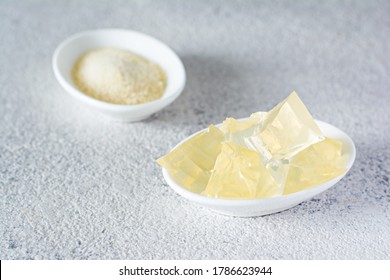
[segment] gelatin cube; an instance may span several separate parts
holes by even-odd
[[[253,128],[261,124],[261,121],[266,114],[265,112],[256,112],[258,113],[253,113],[249,118],[241,120],[239,120],[232,118],[227,118],[225,119],[220,127],[220,129],[225,135],[226,137],[226,134],[237,133],[247,133],[247,129],[248,130],[252,131]]]
[[[220,154],[217,159],[213,169],[207,186],[203,194],[210,197],[219,198],[261,198],[270,197],[281,194],[280,187],[276,183],[265,166],[262,163],[258,153],[232,142],[223,142]]]
[[[267,114],[261,128],[252,136],[246,139],[247,148],[248,147],[259,152],[266,161],[272,158],[290,158],[302,150],[313,144],[323,140],[324,136],[318,127],[307,109],[296,93],[294,91],[290,96],[278,105]]]
[[[290,161],[285,159],[272,159],[266,163],[266,167],[270,174],[274,180],[280,187],[280,194],[282,194],[285,183],[287,179],[288,172],[290,167]]]
[[[261,122],[266,113],[260,112],[251,115],[250,118],[242,120],[237,120],[233,118],[227,118],[222,124],[220,128],[223,133],[224,133],[226,141],[234,142],[242,146],[246,147],[245,139],[253,135],[254,131],[261,125]]]
[[[215,161],[221,150],[221,142],[223,141],[224,137],[223,133],[215,126],[211,125],[207,130],[199,133],[182,144],[166,155],[158,159],[157,162],[169,172],[172,177],[177,183],[191,191],[199,193],[205,189],[210,176],[210,170],[214,167]]]
[[[333,139],[328,138],[307,148],[296,155],[291,161],[290,167],[287,178],[284,191],[284,195],[307,189],[330,180],[346,172],[345,163],[345,159],[342,155],[342,142]]]

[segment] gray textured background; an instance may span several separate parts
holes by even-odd
[[[124,1],[0,1],[0,258],[13,259],[157,259],[253,258],[288,259],[390,259],[390,191],[389,182],[390,160],[390,81],[390,1]],[[164,182],[160,169],[154,160],[165,153],[181,139],[211,123],[218,123],[228,116],[244,117],[256,111],[269,109],[288,95],[292,90],[296,90],[316,118],[326,121],[344,130],[354,139],[358,151],[356,162],[349,174],[334,188],[292,209],[278,214],[257,218],[233,218],[219,215],[189,203],[174,193]],[[119,27],[137,30],[155,36],[170,45],[183,58],[189,80],[183,93],[172,105],[146,121],[131,124],[113,123],[92,114],[67,95],[54,78],[51,67],[51,57],[56,46],[65,38],[79,31],[105,27]]]

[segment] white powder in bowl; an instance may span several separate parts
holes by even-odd
[[[81,91],[90,96],[99,100],[111,103],[133,105],[152,101],[161,98],[166,86],[166,76],[161,67],[141,56],[129,51],[115,48],[102,48],[89,51],[80,57],[75,64],[72,73],[73,82]]]

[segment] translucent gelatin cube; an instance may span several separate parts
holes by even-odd
[[[222,124],[220,128],[225,135],[225,140],[228,141],[234,142],[240,145],[245,147],[246,145],[245,139],[253,135],[254,131],[259,128],[263,119],[266,114],[267,113],[259,112],[257,113],[253,113],[249,118],[242,120],[237,120],[233,118],[227,118]]]
[[[266,167],[270,174],[281,189],[280,190],[280,194],[282,194],[283,190],[287,177],[290,166],[290,161],[285,159],[272,159],[266,163]]]
[[[215,126],[211,125],[206,131],[201,132],[180,145],[169,153],[156,161],[167,170],[175,181],[180,185],[195,193],[199,193],[203,191],[207,185],[210,176],[210,172],[214,165],[217,157],[221,150],[221,143],[224,139],[223,133]]]
[[[252,149],[257,150],[266,161],[273,157],[279,159],[292,157],[300,151],[317,142],[322,141],[324,137],[308,110],[294,91],[290,96],[269,112],[267,114],[262,126],[259,131],[255,132],[253,136],[246,139],[247,146]]]
[[[290,167],[287,178],[284,191],[284,195],[300,191],[318,185],[334,178],[346,172],[345,163],[346,162],[345,158],[342,154],[342,142],[333,139],[328,138],[307,148],[299,153],[291,160]]]
[[[203,194],[210,197],[217,198],[263,198],[275,196],[281,194],[281,189],[274,180],[267,169],[262,163],[258,153],[241,146],[232,142],[223,142],[221,152],[217,159],[208,184]]]

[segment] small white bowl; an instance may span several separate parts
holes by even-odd
[[[58,81],[67,92],[88,107],[94,111],[102,114],[112,119],[122,121],[138,121],[146,118],[173,102],[181,93],[184,87],[186,79],[185,69],[181,60],[168,46],[156,39],[144,34],[135,31],[116,29],[102,29],[83,32],[74,35],[62,42],[57,48],[54,53],[52,62],[55,75]],[[74,84],[71,77],[71,72],[75,62],[81,55],[90,50],[105,47],[113,47],[126,49],[145,57],[150,60],[158,64],[165,72],[167,76],[167,85],[164,94],[160,99],[150,102],[137,105],[123,105],[113,104],[95,99],[78,90]]]
[[[345,133],[339,129],[327,123],[316,120],[317,124],[325,136],[341,141],[343,144],[343,151],[348,157],[346,166],[347,170],[345,173],[333,179],[309,189],[287,195],[264,199],[221,199],[208,197],[188,191],[188,190],[176,183],[165,169],[163,169],[163,175],[166,181],[171,188],[180,195],[191,201],[201,205],[221,214],[240,217],[250,217],[266,215],[283,211],[295,206],[302,202],[310,199],[314,196],[323,192],[331,187],[343,178],[352,166],[356,155],[356,150],[352,139]],[[196,134],[196,133],[179,143],[176,147]]]

